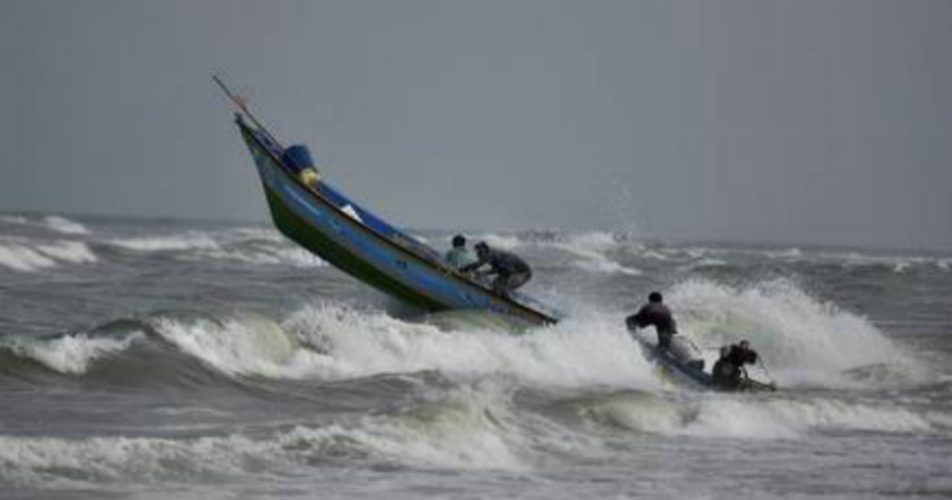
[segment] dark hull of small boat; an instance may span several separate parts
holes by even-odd
[[[751,379],[742,379],[738,385],[733,387],[727,387],[716,384],[711,375],[699,367],[681,362],[673,357],[666,351],[659,350],[655,345],[645,340],[643,336],[636,333],[631,333],[632,338],[638,343],[646,359],[655,364],[664,379],[676,385],[696,390],[730,392],[752,392],[775,391],[776,387],[772,384],[768,384]]]

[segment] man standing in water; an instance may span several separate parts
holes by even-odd
[[[657,348],[666,350],[670,349],[672,336],[677,334],[676,324],[668,307],[663,304],[663,298],[660,292],[654,291],[648,295],[648,304],[642,306],[637,313],[626,318],[626,324],[629,329],[640,328],[644,328],[648,326],[654,326],[658,336]]]
[[[648,326],[654,326],[658,336],[657,348],[659,352],[666,353],[670,357],[688,367],[699,371],[703,370],[704,364],[703,359],[699,357],[689,341],[681,337],[673,338],[677,333],[676,323],[668,307],[664,305],[661,293],[654,291],[649,294],[648,301],[637,313],[626,318],[626,325],[632,332],[637,328],[644,328]]]

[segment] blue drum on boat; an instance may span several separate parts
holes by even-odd
[[[284,163],[296,172],[298,172],[306,168],[310,168],[314,167],[314,162],[308,148],[304,145],[297,144],[288,147],[284,151],[281,158]]]

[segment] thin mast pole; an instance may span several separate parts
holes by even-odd
[[[235,95],[217,75],[213,75],[212,78],[214,82],[218,85],[226,96],[243,114],[247,116],[258,129],[265,133],[272,142],[282,148],[282,146],[264,125],[262,125],[248,108],[246,102],[242,99]]]

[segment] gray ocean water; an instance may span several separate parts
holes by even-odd
[[[655,242],[630,234],[549,231],[471,234],[522,255],[535,267],[535,278],[524,291],[561,309],[569,318],[558,325],[512,334],[506,324],[483,314],[451,313],[422,317],[300,250],[268,226],[5,214],[0,223],[0,498],[810,498],[950,497],[952,489],[952,255],[854,249]],[[767,363],[751,375],[778,382],[777,393],[737,395],[692,392],[670,386],[653,371],[623,328],[623,320],[652,288],[664,292],[682,330],[712,360],[719,345],[748,338]],[[444,250],[449,232],[427,231],[419,235]]]

